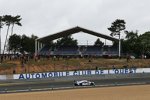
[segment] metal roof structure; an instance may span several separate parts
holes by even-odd
[[[59,38],[67,36],[80,32],[82,32],[92,35],[103,38],[108,40],[115,41],[119,41],[119,40],[113,37],[106,35],[96,32],[94,32],[94,31],[83,28],[76,26],[78,27],[73,27],[73,28],[62,31],[54,34],[39,38],[36,40],[42,43],[46,43],[45,44],[49,42],[47,41],[52,41]]]

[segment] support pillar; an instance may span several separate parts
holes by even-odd
[[[120,33],[119,34],[119,59],[121,56],[121,44]]]
[[[40,51],[43,47],[41,46],[44,44],[40,43]]]
[[[35,55],[37,55],[37,38],[35,41]]]
[[[40,42],[38,42],[38,48],[37,52],[39,53],[40,49]]]

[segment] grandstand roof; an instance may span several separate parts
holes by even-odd
[[[80,32],[82,32],[93,35],[99,37],[109,40],[113,41],[117,41],[119,40],[113,37],[109,37],[111,36],[106,35],[96,32],[94,32],[94,31],[83,28],[76,26],[78,27],[73,27],[73,28],[62,31],[54,34],[43,37],[37,39],[37,41],[39,41],[43,43],[47,43],[48,41],[52,41],[59,38],[67,36],[73,34]]]

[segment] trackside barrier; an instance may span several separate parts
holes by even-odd
[[[0,75],[0,80],[6,80],[6,78],[7,80],[6,75]]]
[[[72,71],[56,72],[51,72],[35,73],[18,74],[10,75],[0,75],[0,81],[8,81],[12,80],[17,81],[24,80],[28,81],[33,80],[45,80],[49,79],[51,81],[63,81],[76,80],[85,78],[88,79],[109,79],[122,78],[139,77],[145,77],[150,76],[150,68],[136,68],[138,69],[133,68],[131,69],[118,69],[102,70],[86,70]]]
[[[138,73],[136,74],[121,74],[115,75],[117,74],[111,75],[112,74],[108,75],[98,75],[82,76],[76,76],[60,77],[51,78],[37,79],[26,79],[16,80],[12,79],[8,80],[1,80],[0,82],[1,84],[5,83],[18,84],[22,83],[27,84],[25,83],[29,84],[35,82],[40,82],[38,81],[43,82],[47,81],[52,82],[60,82],[71,81],[73,82],[75,80],[86,80],[84,79],[89,80],[98,80],[113,79],[122,79],[129,78],[127,79],[132,78],[150,78],[150,73]]]

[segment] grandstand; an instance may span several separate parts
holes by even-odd
[[[50,54],[52,55],[63,55],[61,56],[66,55],[78,55],[78,47],[74,46],[61,46],[57,48],[54,49],[56,50],[52,51],[54,52]]]
[[[79,32],[83,32],[89,34],[99,37],[109,40],[113,41],[117,41],[118,43],[118,39],[112,37],[99,33],[89,30],[82,28],[77,26],[77,27],[72,28],[67,30],[50,35],[40,38],[36,39],[35,44],[35,53],[39,55],[46,56],[50,55],[53,56],[94,56],[98,57],[105,56],[118,56],[118,47],[108,46],[109,45],[100,46],[86,45],[70,46],[61,46],[53,47],[47,43],[51,43],[49,42],[59,38],[74,34]]]
[[[46,45],[40,50],[39,55],[45,56],[49,55],[54,56],[82,56],[80,55],[85,56],[100,56],[98,57],[106,55],[111,56],[116,56],[118,55],[118,51],[117,49],[112,47],[108,47],[106,51],[106,49],[103,48],[105,47],[100,47],[91,45],[85,46],[86,45],[72,46],[62,46],[57,48],[57,46],[53,51],[50,46]]]
[[[101,56],[102,54],[102,48],[98,46],[87,46],[85,52],[82,54],[87,55],[94,55]]]

